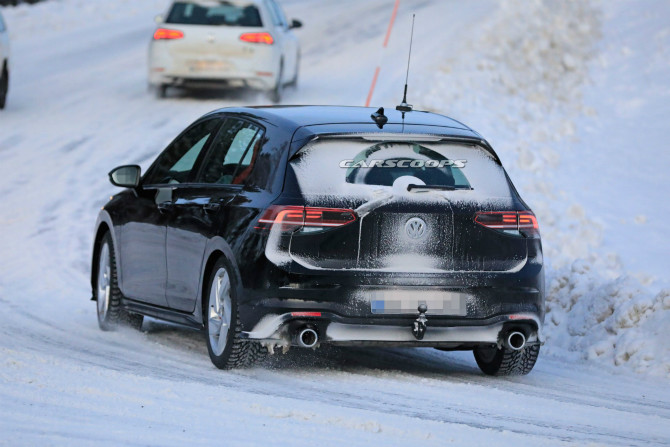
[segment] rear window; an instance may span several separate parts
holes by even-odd
[[[487,152],[478,146],[448,143],[415,141],[368,141],[361,139],[320,139],[305,146],[290,163],[303,195],[312,196],[333,196],[369,199],[384,192],[392,194],[407,194],[409,185],[413,185],[410,193],[415,192],[425,198],[440,199],[444,197],[459,200],[476,200],[511,197],[511,191],[503,169]],[[424,185],[437,188],[420,188]]]
[[[243,27],[262,27],[262,22],[258,8],[252,4],[241,4],[224,1],[200,1],[196,2],[175,2],[165,22],[174,24],[205,25],[236,26]]]

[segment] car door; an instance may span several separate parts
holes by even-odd
[[[188,183],[197,160],[212,138],[221,122],[221,118],[217,117],[199,121],[190,127],[174,140],[158,158],[144,177],[141,186],[137,191],[135,200],[128,204],[128,222],[123,225],[121,232],[120,262],[121,274],[121,288],[127,298],[167,307],[166,292],[167,275],[166,252],[167,223],[173,208],[174,195],[178,193],[181,184]]]
[[[229,117],[225,121],[218,134],[203,159],[200,170],[193,184],[183,186],[173,192],[173,207],[168,218],[166,250],[168,279],[166,293],[168,304],[173,309],[192,312],[195,308],[199,291],[204,253],[208,240],[216,234],[220,226],[228,224],[226,207],[238,194],[249,176],[255,160],[258,156],[264,131],[259,125],[245,120]]]

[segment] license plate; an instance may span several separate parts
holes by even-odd
[[[195,60],[189,62],[189,66],[191,71],[199,72],[200,71],[226,71],[230,69],[230,65],[228,62],[219,60]]]
[[[397,290],[374,290],[369,292],[370,296],[371,312],[374,314],[410,314],[414,315],[418,314],[418,306],[424,304],[428,307],[427,315],[453,315],[462,316],[466,315],[466,306],[467,294],[458,292],[439,291],[427,290]]]

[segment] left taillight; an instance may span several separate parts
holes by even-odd
[[[160,28],[155,31],[153,38],[155,40],[168,40],[181,39],[184,37],[184,33],[182,31],[169,29]]]
[[[522,234],[528,237],[539,237],[539,226],[535,215],[529,211],[504,211],[502,212],[478,212],[475,216],[475,222],[487,228],[507,233],[518,234]]]
[[[253,33],[244,33],[238,38],[242,41],[252,43],[258,43],[271,45],[275,42],[271,34],[266,32],[257,32]]]
[[[257,222],[255,229],[262,230],[278,229],[282,232],[292,232],[296,231],[307,232],[323,231],[327,229],[341,227],[357,221],[355,211],[348,209],[295,206],[274,205],[266,209]]]

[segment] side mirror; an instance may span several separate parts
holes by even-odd
[[[136,188],[139,184],[141,173],[141,168],[136,165],[124,165],[116,168],[109,173],[109,178],[111,183],[116,186],[128,188]]]
[[[160,24],[164,22],[164,18],[163,15],[156,15],[154,19],[155,23]]]
[[[294,29],[301,28],[303,25],[301,21],[294,19],[290,22],[289,29]]]

